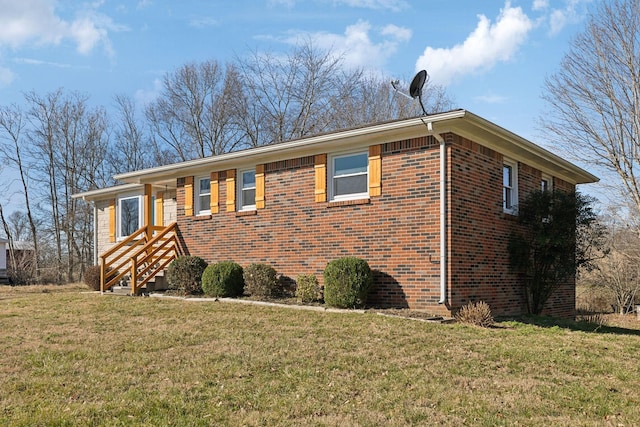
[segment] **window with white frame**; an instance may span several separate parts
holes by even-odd
[[[256,208],[255,198],[256,194],[256,184],[255,169],[250,170],[241,171],[239,175],[238,192],[238,210],[255,210]]]
[[[553,189],[553,182],[551,176],[544,174],[542,174],[541,183],[541,190],[544,191],[552,191]]]
[[[503,163],[503,209],[505,213],[516,214],[517,212],[518,197],[517,184],[517,162],[505,159]]]
[[[368,190],[368,152],[361,152],[342,155],[336,155],[331,158],[330,191],[330,200],[348,200],[369,197]]]
[[[210,213],[210,199],[211,195],[210,184],[210,179],[207,177],[203,178],[198,178],[197,181],[195,199],[195,209],[196,215],[202,215]]]
[[[118,198],[117,209],[117,237],[120,239],[124,238],[132,234],[141,227],[142,221],[142,195],[127,195]]]

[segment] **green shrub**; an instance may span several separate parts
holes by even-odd
[[[329,262],[324,271],[324,301],[329,306],[340,308],[351,308],[364,306],[369,291],[373,282],[373,274],[367,262],[361,259],[354,257],[345,257]]]
[[[494,319],[490,308],[488,304],[482,301],[471,303],[462,306],[456,315],[456,318],[459,322],[464,323],[471,324],[483,327],[491,327],[494,323]]]
[[[209,266],[205,269],[202,275],[202,287],[205,294],[209,296],[218,297],[234,297],[241,296],[244,290],[243,269],[239,264],[231,261],[223,261]]]
[[[202,293],[202,287],[201,280],[203,272],[207,266],[207,262],[201,258],[196,256],[178,256],[169,266],[167,270],[167,280],[170,289],[176,290],[188,295]]]
[[[318,281],[315,275],[311,274],[302,274],[297,276],[296,285],[296,292],[295,294],[299,302],[304,303],[308,303],[313,302],[317,300],[320,292],[320,289]]]
[[[282,287],[277,278],[277,271],[272,267],[265,264],[253,263],[243,269],[244,287],[245,292],[253,296],[267,298],[278,296],[282,293]]]

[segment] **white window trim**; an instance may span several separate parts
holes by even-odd
[[[143,197],[141,194],[129,193],[127,194],[120,195],[117,197],[116,218],[116,240],[119,241],[126,239],[129,235],[122,235],[122,202],[125,200],[134,199],[138,199],[138,227],[136,230],[140,228],[143,223]]]
[[[246,168],[238,171],[237,186],[237,196],[236,194],[237,202],[237,207],[238,211],[251,211],[256,210],[255,196],[254,199],[254,204],[250,205],[243,205],[243,181],[244,173],[249,172],[254,172],[254,180],[255,178],[255,168]],[[253,189],[255,195],[257,181],[253,187],[249,187],[246,189]]]
[[[341,201],[356,200],[369,199],[369,166],[368,161],[369,153],[366,151],[356,151],[354,152],[348,152],[338,153],[330,155],[327,167],[328,169],[328,193],[330,201]],[[335,159],[357,155],[362,155],[363,153],[367,158],[367,164],[366,177],[367,187],[366,192],[348,194],[346,195],[334,195],[334,171],[335,167],[334,165]]]
[[[548,183],[548,191],[553,191],[553,177],[550,175],[543,173],[542,172],[541,181],[547,181]]]
[[[210,203],[208,206],[200,206],[200,195],[206,195],[206,193],[200,193],[200,182],[203,180],[209,180],[210,187],[208,195],[211,197],[211,182],[209,177],[202,176],[195,179],[194,205],[196,216],[208,215],[212,214],[211,213]]]
[[[508,209],[505,205],[505,200],[503,200],[503,211],[508,214],[517,215],[518,211],[517,207],[518,205],[518,162],[507,158],[503,158],[502,185],[502,193],[504,198],[504,166],[510,166],[512,171],[512,180],[511,193],[512,207]]]

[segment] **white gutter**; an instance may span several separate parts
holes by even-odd
[[[429,131],[436,139],[440,145],[440,297],[439,304],[443,304],[447,302],[447,266],[448,262],[447,251],[447,208],[446,201],[447,194],[446,181],[447,177],[446,170],[446,146],[444,138],[438,133],[433,131],[433,123],[428,121],[427,126]]]

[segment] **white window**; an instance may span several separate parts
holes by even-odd
[[[544,174],[542,174],[541,185],[541,190],[544,191],[552,191],[553,189],[553,182],[551,176]]]
[[[256,208],[255,198],[256,194],[256,183],[255,170],[246,170],[239,173],[238,194],[238,210],[255,210]]]
[[[117,206],[117,237],[120,239],[124,238],[132,234],[140,228],[142,223],[142,211],[143,207],[141,195],[119,196]]]
[[[210,180],[207,176],[207,178],[201,178],[197,179],[196,191],[195,200],[195,209],[196,215],[201,215],[210,214],[210,199],[211,195],[210,188]]]
[[[369,197],[368,190],[368,153],[355,153],[344,155],[333,156],[331,160],[330,189],[330,200],[348,200]]]
[[[517,212],[518,197],[517,184],[517,162],[505,159],[503,165],[503,209],[505,213],[516,214]]]

